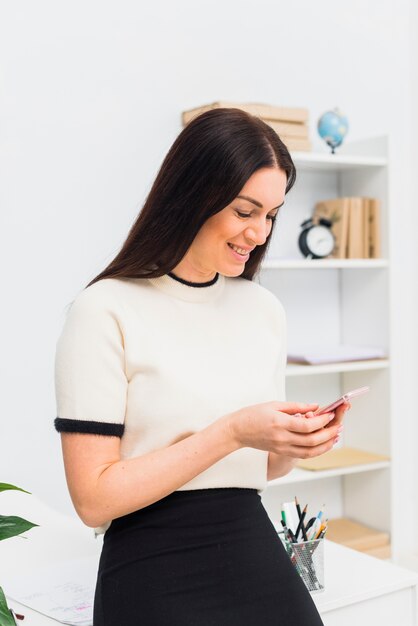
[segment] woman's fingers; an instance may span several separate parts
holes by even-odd
[[[291,402],[278,402],[278,410],[282,412],[286,413],[290,415],[294,415],[298,414],[303,415],[309,412],[313,412],[319,408],[319,404],[311,404]]]
[[[331,412],[318,416],[310,416],[309,412],[306,416],[289,416],[286,426],[289,431],[299,433],[311,433],[323,428],[329,424],[335,418],[335,413]]]
[[[341,405],[335,409],[335,416],[334,423],[337,424],[337,423],[342,424],[345,414],[351,407],[351,403],[346,402]]]
[[[293,446],[299,446],[309,448],[314,448],[330,441],[334,442],[334,441],[340,434],[342,430],[342,426],[338,424],[327,429],[323,428],[309,434],[304,434],[292,432],[288,433],[287,443]]]
[[[336,414],[336,420],[341,421],[343,418],[345,413],[351,408],[351,404],[347,402],[346,402],[338,407],[337,408],[335,412]]]
[[[298,458],[303,459],[313,458],[321,455],[329,451],[334,447],[335,443],[334,439],[332,439],[327,442],[314,447],[292,446],[292,452],[291,456]]]
[[[346,411],[351,408],[351,404],[346,402],[333,412],[317,416],[313,414],[316,409],[311,409],[301,414],[287,414],[286,427],[288,434],[287,440],[285,444],[286,451],[281,450],[282,453],[292,457],[304,459],[319,456],[333,448],[342,430],[342,423]]]

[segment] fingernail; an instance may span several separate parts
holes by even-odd
[[[335,417],[335,413],[331,413],[330,415],[329,413],[329,421],[330,421]]]
[[[344,430],[344,427],[340,427],[337,431],[338,435],[339,434]]]

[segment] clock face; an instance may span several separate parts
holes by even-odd
[[[326,257],[333,251],[335,243],[334,236],[328,227],[322,225],[318,225],[312,227],[307,234],[306,243],[308,247],[315,256],[322,257]]]

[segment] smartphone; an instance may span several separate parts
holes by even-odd
[[[365,386],[348,392],[343,395],[337,400],[331,404],[324,407],[318,409],[314,413],[315,416],[322,415],[322,414],[334,411],[335,409],[346,401],[349,401],[353,398],[369,391],[369,387]]]

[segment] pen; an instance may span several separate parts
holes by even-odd
[[[282,523],[283,521],[286,526],[287,524],[287,522],[285,513],[283,509],[281,511]]]
[[[290,539],[292,543],[297,543],[297,540],[295,536],[292,531],[288,528],[283,520],[281,520],[281,522],[285,532],[285,536],[287,534]]]
[[[308,535],[309,539],[309,540],[313,540],[315,537],[317,533],[318,529],[321,524],[321,519],[323,514],[323,510],[326,506],[324,504],[323,507],[319,512],[312,526],[312,528],[310,534]]]
[[[314,517],[312,517],[309,521],[305,528],[306,532],[310,529],[313,523],[315,522],[316,518]]]

